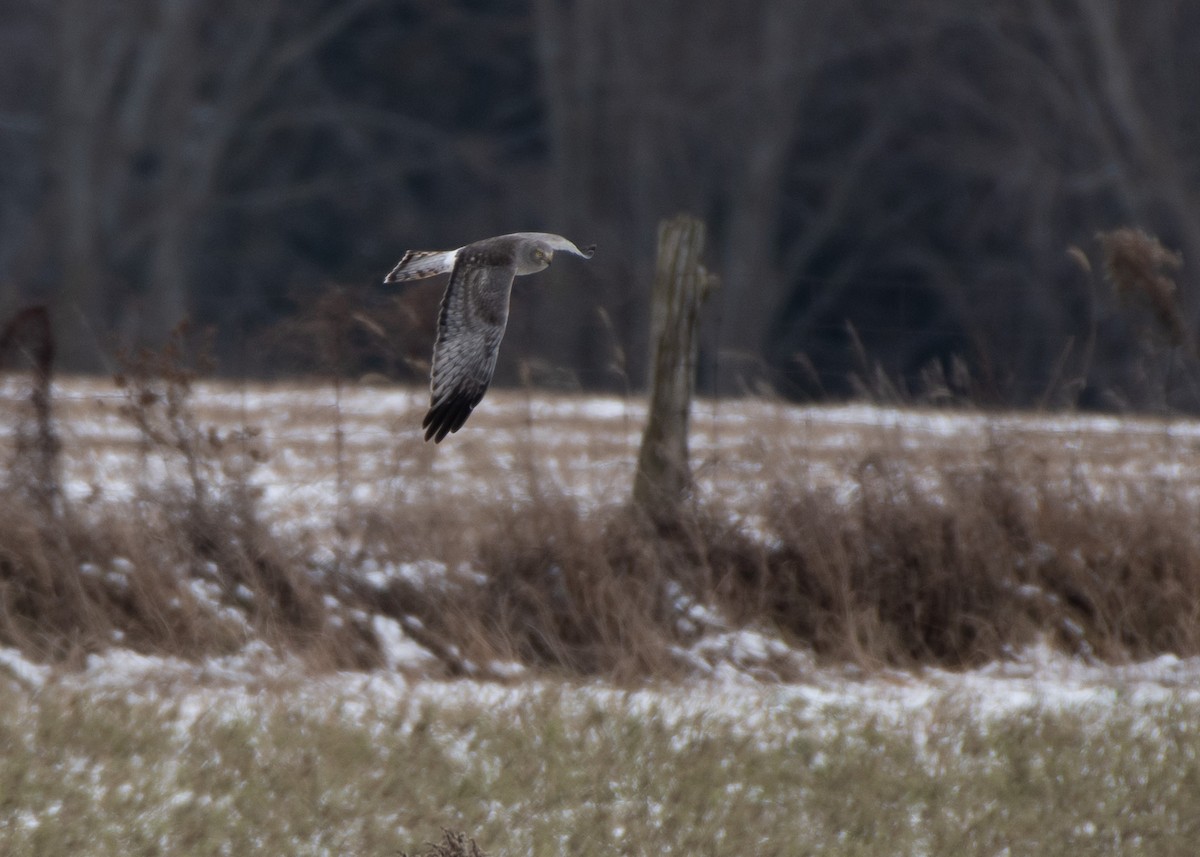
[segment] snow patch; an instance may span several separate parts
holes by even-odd
[[[30,688],[38,688],[44,684],[50,673],[49,667],[36,664],[26,659],[18,649],[5,647],[0,649],[0,674],[7,673],[20,683]]]
[[[393,670],[413,669],[418,670],[428,667],[437,660],[435,656],[408,636],[398,621],[393,618],[375,614],[372,618],[372,627],[380,645],[380,649],[389,668]]]

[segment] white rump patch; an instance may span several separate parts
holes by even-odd
[[[458,250],[449,251],[408,251],[396,266],[385,278],[385,282],[393,282],[424,278],[450,272],[453,266]]]

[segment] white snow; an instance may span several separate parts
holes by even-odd
[[[51,674],[51,669],[46,666],[34,663],[26,659],[17,648],[0,648],[0,676],[7,674],[28,688],[37,688],[44,684]]]
[[[619,497],[628,488],[646,403],[640,399],[492,392],[464,431],[436,448],[421,441],[419,427],[426,390],[347,387],[337,397],[330,388],[198,385],[195,392],[198,411],[222,410],[259,428],[267,459],[253,476],[273,525],[296,534],[328,533],[350,505],[366,509],[390,499],[517,502],[541,485],[552,486],[585,510]],[[943,700],[960,700],[987,718],[1033,708],[1084,708],[1107,711],[1200,697],[1200,659],[1166,658],[1121,666],[1091,665],[1039,645],[1003,663],[968,672],[872,673],[818,667],[811,653],[794,650],[762,630],[730,628],[716,611],[677,592],[675,604],[695,641],[675,653],[704,678],[630,693],[598,684],[567,690],[581,700],[617,698],[662,710],[721,713],[751,728],[764,711],[801,710],[813,717],[833,706],[875,713],[889,722],[918,722]],[[1119,436],[1141,445],[1133,454],[1095,463],[1082,454],[1071,478],[1085,478],[1097,497],[1124,503],[1131,485],[1167,485],[1185,498],[1200,496],[1197,456],[1200,422],[1099,416],[1040,416],[891,409],[865,405],[798,407],[756,400],[698,401],[693,410],[693,448],[701,489],[751,509],[762,501],[765,487],[788,477],[828,489],[831,500],[845,504],[857,501],[861,485],[846,477],[845,461],[857,461],[867,440],[907,450],[953,443],[984,449],[992,442],[1022,443],[1043,434],[1062,447]],[[393,617],[363,616],[382,643],[387,670],[312,678],[294,661],[256,643],[238,655],[195,663],[115,649],[90,657],[79,673],[37,664],[12,649],[0,649],[0,678],[28,691],[60,682],[93,692],[180,693],[183,712],[249,705],[265,680],[282,682],[315,699],[355,699],[383,706],[390,699],[421,697],[462,705],[513,705],[524,694],[547,691],[518,664],[487,664],[487,673],[516,683],[421,681],[433,657]],[[61,421],[68,497],[82,505],[149,496],[179,474],[179,456],[142,450],[136,430],[115,412],[123,397],[99,381],[64,381],[55,385],[56,403],[72,413]],[[402,564],[363,559],[359,572],[376,589],[400,579],[417,586],[436,586],[449,573],[445,562],[432,557]],[[190,581],[195,598],[219,606],[222,589],[212,580]],[[329,451],[335,428],[344,440],[344,494]],[[128,580],[134,565],[118,560],[111,568],[83,567],[80,572]],[[915,483],[935,497],[941,488],[937,476],[908,463]],[[20,382],[0,378],[0,400],[26,396]],[[334,564],[340,554],[329,543],[314,556],[318,564]],[[471,474],[483,465],[494,476],[483,484]],[[1022,598],[1051,597],[1031,587],[1021,588]],[[0,421],[0,437],[12,434],[12,420]],[[528,474],[531,456],[539,463],[536,479]],[[779,472],[790,455],[795,472]],[[234,594],[247,601],[253,594],[243,587]],[[242,614],[223,606],[233,622]]]
[[[211,659],[198,664],[171,657],[143,655],[119,648],[88,657],[84,669],[75,672],[32,663],[13,649],[0,649],[0,681],[8,674],[28,691],[54,684],[100,693],[120,693],[141,698],[161,694],[180,703],[183,719],[222,707],[244,711],[269,683],[314,701],[354,702],[378,711],[406,700],[430,700],[446,706],[479,706],[494,710],[518,705],[527,694],[562,693],[583,705],[621,700],[630,710],[654,710],[676,718],[706,713],[743,724],[749,734],[763,717],[782,710],[818,723],[824,711],[851,710],[906,728],[928,723],[940,704],[954,703],[987,720],[1029,711],[1088,711],[1099,717],[1142,710],[1176,701],[1200,704],[1200,658],[1182,659],[1172,656],[1119,666],[1089,665],[1042,646],[1032,647],[1015,660],[961,673],[932,669],[913,674],[888,669],[862,676],[855,669],[821,668],[770,638],[746,632],[714,638],[709,643],[735,653],[734,659],[750,665],[766,663],[772,657],[790,657],[807,670],[802,679],[790,682],[758,681],[750,670],[733,668],[727,660],[705,678],[630,691],[596,683],[572,687],[529,678],[515,684],[467,680],[441,681],[418,678],[431,655],[407,636],[397,621],[376,616],[371,626],[383,640],[388,670],[311,676],[298,661],[280,656],[259,642],[237,655]],[[517,664],[490,664],[490,673],[520,679],[525,671]]]
[[[379,640],[384,659],[390,669],[395,670],[411,667],[422,668],[436,663],[436,657],[409,637],[397,620],[388,616],[376,615],[372,617],[372,627]]]

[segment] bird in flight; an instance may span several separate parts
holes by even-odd
[[[482,399],[493,377],[500,345],[507,322],[513,278],[545,270],[558,250],[590,260],[595,245],[581,249],[564,237],[551,233],[521,232],[484,239],[450,251],[408,251],[383,282],[391,283],[408,281],[450,272],[451,276],[440,309],[432,362],[431,385],[431,405],[422,422],[426,439],[439,443],[449,434],[459,430]]]

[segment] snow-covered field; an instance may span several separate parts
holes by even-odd
[[[320,530],[337,520],[339,506],[440,500],[472,505],[528,499],[532,477],[585,504],[620,502],[628,492],[645,412],[643,400],[492,391],[464,429],[438,446],[422,442],[419,426],[429,395],[424,389],[368,386],[270,385],[197,384],[192,401],[201,423],[229,436],[246,426],[252,430],[245,443],[263,456],[252,476],[278,521]],[[691,419],[691,454],[700,490],[736,508],[754,506],[766,485],[790,479],[828,487],[845,502],[853,499],[845,473],[874,454],[927,477],[935,494],[948,461],[975,468],[981,455],[997,450],[1038,461],[1044,480],[1085,480],[1100,496],[1109,492],[1118,503],[1126,486],[1162,486],[1183,497],[1200,497],[1200,423],[1194,421],[1071,415],[1064,416],[900,409],[863,405],[801,407],[781,402],[740,399],[696,402]],[[162,480],[173,461],[158,450],[138,451],[142,440],[135,426],[119,412],[125,398],[108,381],[78,380],[59,383],[55,392],[69,494],[79,502],[131,495],[140,486]],[[25,384],[11,378],[0,384],[0,403],[25,396]],[[13,436],[13,422],[0,423],[0,439]]]
[[[422,842],[458,818],[529,853],[719,853],[715,842],[684,848],[671,797],[640,795],[657,774],[704,754],[705,742],[719,735],[728,804],[776,815],[777,828],[750,837],[764,853],[792,853],[777,835],[803,832],[857,854],[888,853],[889,831],[868,831],[876,850],[851,848],[861,820],[844,818],[844,804],[824,812],[813,788],[830,776],[853,808],[856,785],[823,746],[867,748],[896,739],[911,748],[923,780],[881,788],[917,789],[911,807],[898,806],[910,853],[1004,853],[1006,808],[966,795],[961,807],[946,799],[946,823],[988,846],[952,848],[938,824],[939,801],[926,797],[972,740],[985,748],[970,761],[985,787],[1010,748],[1004,736],[1025,723],[1031,736],[1065,729],[1063,741],[1102,748],[1111,728],[1161,749],[1147,751],[1160,772],[1200,725],[1200,658],[1163,657],[1116,665],[1071,658],[1042,642],[982,668],[962,672],[830,666],[763,629],[734,627],[680,593],[678,613],[704,631],[680,657],[696,664],[690,680],[625,686],[536,675],[517,664],[492,664],[488,680],[434,680],[425,667],[434,657],[392,617],[372,617],[386,666],[366,672],[315,672],[297,657],[255,641],[236,654],[197,660],[138,654],[118,646],[57,666],[34,661],[12,647],[0,650],[0,735],[31,751],[10,769],[0,757],[0,784],[26,783],[6,809],[0,794],[0,839],[24,853],[50,853],[71,805],[98,838],[78,853],[106,853],[145,840],[144,853],[249,853],[273,843],[297,854],[379,853],[361,842]],[[480,508],[524,503],[541,490],[591,509],[620,504],[628,492],[645,409],[641,400],[493,391],[462,432],[436,447],[419,438],[426,392],[411,388],[198,384],[190,404],[214,454],[209,480],[249,478],[273,530],[325,542],[331,554],[358,538],[357,522],[374,508]],[[833,503],[852,504],[859,489],[845,474],[861,466],[903,468],[930,497],[991,454],[1026,460],[1041,479],[1081,485],[1093,496],[1118,505],[1150,488],[1193,502],[1200,494],[1200,425],[1195,422],[899,410],[861,405],[807,408],[766,401],[697,402],[692,415],[692,454],[698,487],[752,531],[771,487],[790,483],[822,486]],[[341,788],[344,831],[310,823],[333,811],[322,798],[293,812],[284,805],[309,787],[302,774],[256,806],[245,783],[210,778],[241,757],[220,757],[229,738],[259,765],[251,776],[274,777],[272,740],[334,742],[333,723],[392,748],[431,740],[450,769],[499,790],[514,752],[493,733],[497,721],[529,739],[521,754],[577,740],[582,756],[569,764],[595,765],[610,797],[527,804],[522,781],[512,797],[452,783],[433,809],[372,803],[388,773],[366,757],[346,774],[301,757],[300,770],[350,778]],[[121,412],[123,394],[105,382],[62,381],[55,393],[66,493],[78,511],[141,497],[182,476],[180,455],[147,440]],[[1154,853],[1155,835],[1111,817],[1111,810],[1071,806],[1047,810],[1064,820],[1066,842],[1096,847],[1070,853]],[[380,590],[394,578],[432,586],[448,569],[442,557],[382,566],[365,557],[356,573]],[[756,796],[753,765],[794,755],[810,777],[789,796]],[[640,720],[652,732],[631,744],[647,754],[659,733],[671,749],[656,774],[639,773],[640,757],[602,767],[634,730],[617,724]],[[1182,786],[1170,785],[1169,802],[1145,811],[1151,825],[1200,825]],[[1122,788],[1123,764],[1142,759],[1140,745],[1114,762],[1085,760],[1081,783]],[[581,850],[569,832],[600,817],[605,846]],[[113,754],[72,738],[77,728],[112,730]],[[714,819],[714,837],[731,842],[758,822]],[[10,413],[20,414],[23,384],[10,378],[0,388]],[[0,426],[0,442],[12,444],[19,433],[17,416]],[[311,719],[319,725],[290,738],[273,737]],[[54,762],[55,741],[73,746],[65,759]],[[1021,842],[1038,841],[1034,830],[1012,827]],[[544,841],[536,817],[554,814]],[[255,826],[279,822],[278,839]],[[141,726],[104,719],[146,718]],[[139,727],[153,747],[138,748]],[[864,780],[863,801],[878,799]],[[1033,750],[1032,765],[1052,764]],[[227,832],[240,818],[248,832]]]
[[[260,488],[274,527],[332,534],[335,523],[361,509],[388,503],[448,502],[468,506],[522,501],[540,480],[585,505],[619,503],[629,487],[644,413],[641,399],[492,392],[465,428],[439,446],[423,443],[418,429],[427,394],[418,388],[205,383],[196,386],[191,402],[200,425],[259,451],[250,479]],[[830,486],[831,495],[849,503],[855,486],[841,483],[847,468],[873,455],[892,455],[919,475],[927,462],[929,491],[935,494],[951,460],[967,467],[994,448],[1040,461],[1046,479],[1085,479],[1094,491],[1119,501],[1126,486],[1160,485],[1183,497],[1200,492],[1200,423],[1100,416],[1039,416],[889,409],[865,405],[809,408],[759,400],[699,401],[693,410],[691,446],[700,490],[752,515],[766,484],[792,478]],[[697,645],[704,661],[716,664],[703,690],[670,689],[682,704],[726,706],[747,698],[781,704],[797,699],[852,703],[890,712],[920,712],[941,696],[977,700],[981,711],[1003,711],[1021,705],[1123,705],[1200,692],[1200,661],[1163,659],[1118,667],[1086,664],[1038,647],[983,670],[954,674],[931,671],[918,675],[817,668],[809,657],[755,631],[722,630],[713,622],[714,633]],[[128,497],[169,477],[177,462],[160,449],[147,449],[136,427],[120,411],[124,394],[105,380],[60,381],[55,398],[68,495],[81,506]],[[155,686],[154,675],[171,684],[194,683],[198,693],[222,697],[290,669],[257,649],[244,658],[195,666],[120,652],[91,658],[83,671],[61,675],[26,661],[14,650],[0,651],[0,669],[31,690],[51,680],[105,688]],[[388,648],[392,674],[321,678],[382,693],[480,693],[459,685],[433,687],[402,677],[417,671],[427,655],[395,622],[378,629]],[[361,570],[368,576],[443,574],[444,566],[432,558],[411,567]],[[803,679],[782,687],[757,682],[779,656],[791,659],[789,673]],[[0,397],[16,404],[26,393],[21,378],[8,378],[0,388]],[[521,683],[489,691],[501,695],[521,693]],[[14,436],[14,422],[0,425],[0,435]],[[708,684],[737,688],[728,693],[716,692]]]
[[[1031,711],[1085,711],[1097,719],[1177,702],[1200,706],[1200,659],[1181,659],[1171,656],[1119,666],[1087,664],[1038,646],[1010,662],[958,673],[929,668],[916,673],[887,670],[865,674],[855,670],[812,667],[799,682],[761,682],[729,665],[711,679],[680,685],[654,685],[639,689],[617,688],[598,683],[568,685],[581,706],[618,697],[626,705],[643,706],[687,716],[702,714],[737,723],[752,734],[759,726],[759,718],[774,711],[803,712],[816,723],[827,710],[851,708],[900,729],[920,731],[946,703],[967,707],[982,718],[1001,718]],[[545,680],[503,682],[437,681],[410,678],[398,670],[311,676],[300,663],[277,656],[258,643],[240,654],[194,663],[172,658],[140,655],[120,649],[89,657],[83,670],[64,670],[28,661],[14,649],[0,649],[0,679],[14,692],[36,693],[48,687],[150,700],[171,700],[183,726],[202,714],[251,709],[264,693],[277,694],[312,708],[334,699],[344,711],[348,699],[371,709],[386,708],[401,699],[478,705],[497,711],[527,695],[546,692]]]

